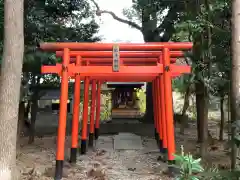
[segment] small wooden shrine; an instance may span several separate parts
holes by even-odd
[[[112,118],[125,118],[123,119],[132,118],[140,118],[141,116],[139,104],[139,100],[137,97],[136,92],[136,88],[142,88],[140,87],[144,86],[144,82],[121,82],[123,83],[115,82],[111,82],[107,83],[108,88],[114,88],[114,90],[112,92]]]

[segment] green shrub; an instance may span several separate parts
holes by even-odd
[[[179,155],[175,154],[176,168],[179,168],[180,170],[180,175],[175,179],[178,180],[199,180],[199,178],[195,175],[197,174],[204,171],[204,170],[200,163],[201,161],[201,159],[194,159],[192,155],[190,153],[186,154],[185,154],[183,150],[183,146],[181,146],[181,154]]]
[[[139,106],[140,110],[140,113],[143,114],[146,112],[146,95],[144,90],[140,88],[141,89],[134,89],[136,90],[136,94],[137,98],[139,101],[139,102],[140,108]]]
[[[240,177],[240,172],[238,171],[220,171],[216,168],[215,167],[207,169],[204,169],[201,165],[201,160],[200,158],[196,159],[194,159],[192,155],[190,153],[186,154],[184,153],[183,146],[181,146],[181,154],[179,155],[175,154],[174,156],[175,156],[176,165],[174,165],[174,167],[180,169],[180,174],[174,179],[177,180],[238,180]]]
[[[111,93],[106,93],[108,94],[102,94],[102,99],[104,100],[103,107],[101,110],[100,117],[100,119],[104,121],[104,120],[108,120],[111,119],[111,111],[112,107],[111,106]]]

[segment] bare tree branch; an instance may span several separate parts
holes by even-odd
[[[123,19],[117,16],[114,12],[105,10],[101,10],[98,4],[95,0],[90,0],[93,2],[97,9],[96,14],[98,16],[100,16],[105,13],[106,14],[108,14],[112,16],[113,18],[114,19],[120,22],[128,25],[138,30],[142,31],[142,27],[135,23],[131,21]]]

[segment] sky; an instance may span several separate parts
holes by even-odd
[[[140,31],[130,27],[127,25],[119,22],[113,19],[110,15],[104,13],[101,17],[97,17],[97,20],[100,24],[100,30],[99,35],[103,38],[102,42],[135,42],[133,43],[143,42],[143,39],[142,34]],[[127,19],[123,14],[122,12],[124,8],[130,8],[131,6],[132,0],[96,0],[100,7],[100,9],[105,10],[113,11],[114,13],[120,17]]]

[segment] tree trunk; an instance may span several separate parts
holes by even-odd
[[[31,144],[34,142],[35,132],[35,124],[37,116],[38,108],[39,91],[40,86],[39,88],[40,80],[41,76],[39,75],[40,76],[33,75],[32,81],[33,91],[32,99],[31,104],[31,122],[29,132],[29,139],[28,143]]]
[[[31,104],[31,122],[29,132],[29,139],[28,143],[31,144],[34,142],[35,132],[35,124],[37,116],[38,108],[38,102],[36,97],[35,96]]]
[[[203,142],[203,139],[201,137],[201,129],[202,123],[201,119],[203,119],[201,115],[202,114],[204,113],[204,110],[202,106],[204,103],[204,90],[202,86],[203,85],[205,85],[201,81],[198,76],[195,76],[195,86],[196,104],[197,122],[197,141],[198,143]],[[201,46],[202,48],[202,39],[201,35],[197,33],[193,36],[194,42],[193,49],[194,59],[192,59],[196,62],[201,62],[203,58],[202,57]],[[199,66],[198,66],[195,73],[198,74],[198,72],[202,72],[202,68]]]
[[[206,88],[203,82],[199,81],[195,84],[197,90],[196,95],[196,101],[197,115],[198,127],[198,131],[200,146],[200,153],[201,157],[204,157],[206,154],[208,142],[208,99],[209,101],[208,96]]]
[[[189,104],[190,90],[191,85],[189,84],[187,87],[184,97],[184,103],[182,111],[182,116],[186,115],[187,109],[189,108]]]
[[[19,102],[20,95],[21,77],[24,48],[23,20],[23,0],[4,0],[4,37],[3,60],[1,65],[0,100],[0,162],[0,180],[13,180],[18,178],[18,174],[16,170],[16,151],[17,129]]]
[[[187,87],[184,97],[184,103],[181,115],[180,128],[180,134],[184,135],[184,131],[186,127],[188,124],[188,117],[186,115],[187,109],[189,108],[189,104],[190,90],[190,85],[191,87],[190,83]]]
[[[224,129],[224,120],[225,116],[224,111],[224,96],[222,96],[220,100],[220,106],[221,120],[220,125],[219,140],[222,141],[223,141]]]
[[[30,106],[31,102],[29,101],[27,101],[27,107],[25,109],[24,116],[27,120],[29,115],[30,110]]]
[[[19,103],[18,122],[17,136],[18,140],[17,138],[17,144],[19,148],[20,143],[20,139],[22,135],[24,127],[24,117],[25,107],[24,102],[21,102]]]
[[[207,94],[204,98],[204,105],[203,110],[204,108],[204,114],[201,115],[203,119],[202,125],[201,127],[201,131],[202,141],[200,145],[200,154],[202,158],[206,156],[208,144],[208,139],[211,138],[211,135],[208,130],[208,98]]]
[[[230,87],[229,89],[228,96],[227,100],[228,99],[227,105],[228,103],[227,107],[228,105],[228,110],[227,114],[228,112],[227,118],[227,122],[228,126],[227,124],[228,130],[228,141],[230,144],[231,138],[231,104],[230,99],[232,95],[231,96]]]
[[[238,109],[239,108],[240,100],[240,90],[239,92],[240,86],[240,68],[239,70],[240,62],[240,43],[239,39],[240,35],[240,25],[239,27],[240,21],[240,1],[238,0],[233,0],[232,3],[232,53],[231,82],[230,80],[231,86],[231,100],[230,98],[231,106],[231,117],[232,123],[237,120],[240,120],[240,113]],[[235,145],[233,140],[235,136],[235,132],[236,133],[234,128],[232,128],[232,133],[231,131],[232,137],[231,136],[232,141],[232,145],[231,162],[231,168],[234,169],[236,168],[236,160],[237,150],[236,145]]]
[[[144,118],[144,121],[142,122],[149,123],[153,123],[154,121],[153,106],[152,91],[152,83],[147,83],[146,94],[146,110]]]
[[[201,119],[201,114],[205,112],[204,111],[202,107],[202,105],[204,102],[203,103],[204,97],[204,95],[202,94],[200,94],[196,92],[196,105],[197,121],[197,142],[200,143],[203,141],[201,134],[202,123],[201,121],[202,117]],[[197,89],[198,83],[195,84],[195,85]]]

